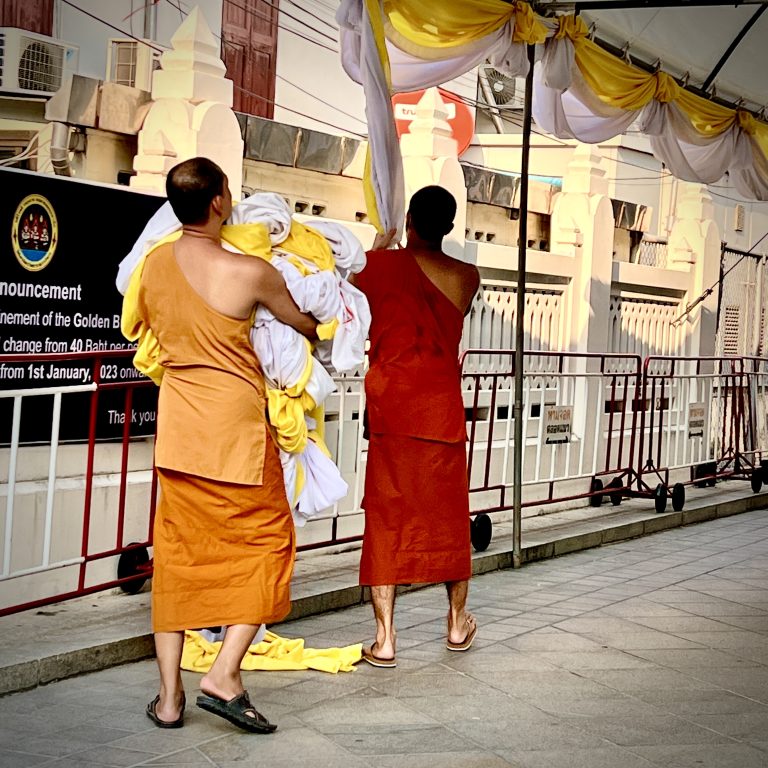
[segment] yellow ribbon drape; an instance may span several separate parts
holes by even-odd
[[[384,0],[384,11],[386,19],[387,37],[397,46],[399,37],[407,43],[425,48],[441,49],[461,47],[493,33],[509,21],[515,14],[514,4],[496,0],[469,0],[459,3],[446,2],[442,0]]]
[[[513,42],[517,43],[536,44],[543,44],[547,37],[547,28],[536,15],[529,4],[518,0],[513,5],[515,16],[515,21],[513,37]]]
[[[537,44],[545,42],[547,32],[546,27],[527,2],[518,1],[511,3],[500,0],[466,0],[460,3],[441,0],[384,0],[384,24],[387,38],[400,49],[424,59],[440,59],[455,55],[455,49],[466,47],[478,42],[497,31],[514,18],[513,42]]]
[[[653,99],[663,103],[673,103],[685,114],[696,133],[706,138],[717,137],[735,125],[748,132],[765,153],[768,148],[768,125],[756,120],[746,112],[725,107],[684,89],[669,74],[662,72],[649,73],[640,69],[603,49],[588,38],[586,25],[580,18],[568,16],[560,18],[556,39],[570,38],[574,46],[576,65],[588,86],[603,103],[624,110],[640,110]]]

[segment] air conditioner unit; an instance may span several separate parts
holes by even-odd
[[[479,68],[479,78],[480,82],[479,99],[486,107],[508,110],[524,110],[525,92],[525,77],[509,77],[490,65],[484,65]]]
[[[0,27],[0,92],[30,95],[51,95],[58,90],[66,76],[77,72],[79,53],[78,47],[65,42],[17,28]]]
[[[147,91],[151,91],[152,85],[152,76],[155,70],[160,68],[160,61],[162,54],[155,42],[150,40],[140,41],[133,39],[112,38],[108,41],[106,81]]]

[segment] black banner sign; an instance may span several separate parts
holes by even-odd
[[[130,345],[119,332],[122,298],[114,285],[118,266],[163,199],[121,188],[0,167],[0,231],[3,235],[0,257],[0,355],[25,355],[24,361],[0,362],[0,390],[81,385],[93,382],[93,363],[89,361],[40,361],[42,355],[126,349],[126,357],[103,360],[99,370],[103,382],[139,381],[144,377],[130,364]],[[62,413],[62,439],[83,440],[87,435],[90,394],[67,395]],[[123,411],[124,391],[116,390],[100,393],[98,437],[107,438],[122,434],[122,420],[113,413]],[[44,441],[50,438],[50,397],[34,397],[36,414],[22,422],[23,441]],[[148,413],[155,410],[155,389],[141,387],[134,392],[134,410],[145,417],[140,427],[138,415],[132,434],[148,434]],[[0,441],[8,442],[12,402],[5,398],[0,399]],[[73,412],[73,398],[79,403]]]

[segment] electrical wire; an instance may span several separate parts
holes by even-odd
[[[714,289],[722,283],[727,275],[732,271],[747,257],[753,255],[752,252],[760,243],[768,237],[768,231],[766,231],[760,239],[754,243],[750,249],[742,254],[728,269],[723,272],[715,283],[704,291],[694,302],[687,304],[686,308],[681,315],[672,322],[673,327],[679,325],[692,311],[697,306],[701,303],[713,293]]]
[[[265,4],[279,12],[275,17],[265,15],[260,13],[255,9],[240,5],[232,0],[227,0],[228,4],[256,18],[266,21],[271,25],[302,36],[290,28],[279,25],[279,13],[305,26],[333,43],[338,43],[337,39],[311,26],[304,21],[281,9],[266,0],[262,0]],[[336,53],[338,53],[338,49],[329,49]],[[310,38],[303,38],[314,42]]]
[[[234,88],[242,93],[301,117],[365,140],[367,135],[280,104],[274,100],[235,84]],[[513,112],[519,112],[519,106],[491,106],[484,102],[464,96],[444,88],[450,94],[459,101],[476,109],[487,110],[495,109],[504,114],[504,119],[521,128],[523,118],[509,116]],[[271,18],[239,4],[229,0],[231,4],[247,13],[270,23],[305,40],[338,55],[338,50],[304,35],[297,31],[279,24],[277,18]],[[160,52],[164,49],[125,31],[77,5],[70,0],[60,0],[65,4],[99,22]],[[364,120],[341,109],[280,75],[275,75],[279,79],[322,104],[364,125]],[[645,182],[649,185],[663,184],[668,177],[660,170],[658,177],[607,177],[608,182]],[[280,9],[275,5],[265,0],[266,4],[313,31],[334,42],[336,40],[302,20]],[[532,132],[537,135],[566,147],[573,147],[571,143],[537,129],[533,127]],[[642,166],[623,159],[606,155],[606,161],[642,170],[650,170]],[[291,0],[283,0],[332,28],[331,24]],[[471,73],[465,73],[454,79],[458,81],[467,77],[467,85],[473,85],[473,79]],[[183,16],[184,12],[178,1],[165,0]],[[745,201],[712,191],[713,195],[736,202]],[[224,45],[235,45],[229,41],[219,37]],[[318,2],[318,6],[331,10],[328,6]]]
[[[37,159],[41,149],[50,144],[50,140],[37,144],[38,136],[34,136],[23,150],[18,155],[0,160],[0,167],[10,166],[28,160]]]
[[[233,86],[241,92],[265,102],[294,113],[301,116],[348,133],[352,133],[361,138],[365,138],[366,134],[359,133],[352,130],[340,127],[317,118],[280,105],[275,101],[237,85],[233,82]],[[366,121],[352,114],[347,112],[328,102],[311,92],[296,84],[284,77],[275,73],[276,78],[335,111],[360,123],[367,126]],[[223,36],[220,36],[213,34],[224,46],[237,47],[234,43],[225,39]],[[174,4],[172,0],[167,0],[168,3],[177,8],[183,13],[179,5]]]
[[[290,86],[296,89],[306,95],[316,100],[326,106],[345,116],[350,118],[366,126],[365,120],[345,111],[330,103],[322,99],[315,94],[294,83],[286,78],[276,73],[276,78],[281,80]],[[237,48],[236,44],[228,40],[223,36],[213,34],[220,41],[222,45],[232,48]],[[165,0],[173,7],[179,9],[180,13],[184,14],[180,6],[174,3],[173,0]],[[252,92],[248,91],[233,83],[234,86],[245,93],[252,96],[257,96]],[[352,133],[351,129],[343,129],[328,123],[323,123],[341,130]],[[288,109],[283,107],[272,100],[271,103],[283,109]],[[366,134],[356,134],[363,137]],[[266,101],[271,101],[264,97]],[[315,120],[318,118],[310,118]],[[241,6],[235,6],[239,8]]]
[[[293,0],[283,0],[283,2],[286,2],[293,6],[297,8],[306,14],[314,18],[327,26],[334,31],[338,31],[338,27],[319,16],[315,14],[309,10],[301,6]]]
[[[366,139],[367,135],[338,125],[283,105],[262,95],[233,83],[234,88],[242,93],[278,107],[288,112],[345,133],[349,133],[362,140]],[[166,52],[164,48],[147,41],[122,29],[75,4],[72,0],[60,0],[66,5],[78,11],[127,37],[147,46],[151,49],[162,53]],[[336,108],[335,106],[324,102],[329,106]]]

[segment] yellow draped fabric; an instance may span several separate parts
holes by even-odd
[[[567,38],[573,43],[576,64],[585,82],[598,99],[608,106],[623,110],[640,110],[652,100],[675,105],[687,119],[693,131],[704,139],[712,139],[737,126],[750,136],[754,146],[756,167],[768,167],[768,125],[743,111],[728,108],[688,91],[665,72],[647,72],[608,52],[589,39],[588,30],[582,18],[571,15],[558,17],[554,38],[560,40]],[[542,44],[551,33],[554,20],[538,17],[527,2],[495,0],[383,0],[383,29],[390,43],[413,56],[427,61],[464,55],[486,37],[514,18],[514,43]],[[389,78],[389,66],[382,40],[380,5],[376,0],[366,0],[385,71]],[[366,184],[366,201],[377,222],[372,189]],[[366,165],[366,180],[370,176]]]
[[[509,3],[502,0],[466,0],[460,3],[443,0],[384,0],[385,25],[387,38],[400,49],[424,59],[449,57],[455,54],[455,49],[475,43],[499,30],[514,17],[515,27],[513,42],[532,43],[543,43],[546,38],[546,27],[536,16],[528,3],[522,2]]]
[[[354,671],[354,665],[362,658],[362,645],[358,644],[337,648],[314,649],[305,647],[303,639],[286,639],[268,631],[263,642],[250,646],[241,664],[241,669],[252,671],[306,670],[310,669],[334,674]],[[182,669],[195,672],[204,673],[210,669],[223,643],[211,643],[204,639],[200,633],[186,630],[181,663]]]
[[[138,293],[146,254],[134,270],[131,276],[123,301],[121,317],[121,331],[128,340],[137,342],[137,347],[133,361],[136,368],[159,386],[163,376],[164,370],[158,361],[160,353],[159,343],[150,328],[145,325],[138,311]],[[176,240],[181,236],[181,231],[177,231],[159,241],[154,247],[158,247]]]
[[[327,240],[320,232],[305,224],[292,219],[289,235],[278,247],[282,251],[287,252],[283,256],[296,267],[305,276],[311,272],[307,265],[292,257],[295,254],[305,261],[309,262],[320,271],[332,271],[335,267],[335,262],[332,250]]]
[[[764,147],[768,141],[768,125],[757,121],[745,112],[728,108],[686,90],[677,83],[672,76],[663,72],[650,73],[642,70],[613,55],[588,39],[586,27],[582,19],[570,16],[560,18],[556,39],[567,37],[573,42],[576,63],[587,85],[604,104],[624,110],[640,110],[653,99],[663,103],[675,103],[685,114],[696,132],[706,138],[716,137],[737,124],[753,136]]]
[[[413,47],[439,49],[454,48],[465,45],[493,33],[509,21],[515,14],[514,5],[500,0],[469,0],[459,3],[451,3],[444,0],[384,0],[384,9],[387,37],[401,50],[412,52]]]
[[[513,42],[529,44],[543,44],[548,36],[547,28],[536,15],[528,3],[519,1],[513,3],[515,14],[515,27],[513,37]]]
[[[640,110],[656,96],[660,83],[657,75],[643,71],[606,51],[585,37],[578,36],[573,39],[576,63],[590,89],[596,94],[601,101],[610,106],[626,110]],[[664,80],[664,85],[669,89],[669,84]]]
[[[294,453],[302,451],[306,444],[308,431],[304,416],[305,412],[313,410],[317,405],[306,391],[297,396],[289,396],[285,390],[267,388],[267,404],[269,420],[276,431],[276,439],[279,447],[289,453]]]

